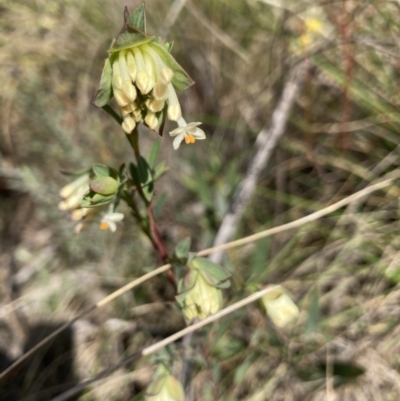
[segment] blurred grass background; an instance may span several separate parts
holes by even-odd
[[[268,123],[290,70],[297,62],[306,59],[310,66],[285,133],[264,171],[236,234],[237,238],[300,218],[365,187],[399,167],[399,139],[399,3],[374,0],[337,1],[225,0],[187,1],[171,27],[171,16],[179,1],[146,0],[149,33],[175,41],[173,55],[195,80],[197,84],[181,95],[181,104],[189,121],[203,121],[208,140],[174,151],[168,134],[162,140],[162,157],[172,170],[159,182],[158,195],[166,191],[167,201],[158,222],[169,250],[190,234],[194,251],[209,246],[254,153],[253,148],[258,132]],[[104,112],[90,105],[110,42],[120,29],[125,4],[132,10],[140,3],[115,0],[92,1],[64,0],[0,1],[0,105],[0,369],[21,354],[43,327],[50,329],[124,284],[160,264],[128,215],[115,234],[92,228],[79,235],[73,234],[73,223],[57,208],[59,189],[68,182],[60,172],[81,170],[96,162],[116,166],[132,157],[121,129]],[[258,305],[247,307],[199,334],[185,354],[191,359],[191,383],[188,400],[400,400],[399,306],[400,290],[399,187],[397,183],[323,219],[230,252],[225,264],[232,270],[234,284],[226,296],[228,303],[239,299],[257,284],[280,283],[290,291],[301,310],[299,321],[288,329],[278,329],[269,322]],[[117,299],[109,306],[73,324],[69,381],[84,379],[119,361],[124,355],[180,329],[185,323],[162,276]],[[152,373],[153,360],[143,360],[111,376],[81,396],[81,400],[138,400]],[[43,358],[14,379],[15,388],[0,395],[5,400],[21,399],[44,400],[50,395],[44,390],[53,384],[49,369],[58,373],[60,362]],[[141,144],[146,150],[157,136],[144,128],[141,133]],[[185,349],[176,346],[175,354],[181,358]]]

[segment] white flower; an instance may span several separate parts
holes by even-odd
[[[109,229],[113,232],[115,232],[117,227],[115,223],[122,221],[124,217],[125,216],[121,213],[113,212],[110,208],[102,217],[100,224],[100,228],[101,230],[105,230]]]
[[[174,130],[170,132],[170,136],[176,137],[173,142],[173,146],[176,151],[184,139],[186,144],[190,144],[195,142],[195,140],[202,140],[206,138],[204,131],[197,127],[202,123],[198,122],[187,123],[182,117],[177,121],[179,127]]]

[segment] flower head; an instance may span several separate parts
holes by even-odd
[[[135,129],[138,123],[142,123],[151,129],[159,132],[162,136],[162,130],[166,118],[172,121],[177,121],[181,130],[183,122],[189,129],[187,136],[189,143],[193,143],[195,139],[205,139],[204,132],[198,129],[194,130],[196,125],[186,124],[182,118],[182,110],[175,90],[185,90],[193,84],[192,80],[170,54],[171,44],[162,45],[152,37],[146,35],[146,20],[143,4],[130,14],[125,9],[123,29],[109,50],[110,54],[105,63],[99,87],[93,101],[96,106],[103,107],[114,97],[118,105],[123,120],[121,125],[126,134],[131,134]],[[177,139],[175,143],[180,143],[181,139]],[[201,123],[191,123],[199,125]]]
[[[187,123],[182,117],[177,121],[179,127],[174,130],[170,132],[170,136],[175,137],[173,144],[174,149],[177,150],[184,139],[186,144],[190,144],[195,143],[196,140],[202,140],[206,138],[204,131],[197,127],[202,123],[198,122]]]

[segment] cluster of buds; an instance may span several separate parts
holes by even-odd
[[[120,108],[123,119],[122,128],[129,135],[135,128],[137,123],[145,123],[151,130],[158,130],[159,123],[156,113],[161,113],[167,106],[167,115],[170,120],[176,121],[181,118],[181,110],[177,95],[171,81],[173,77],[174,73],[164,62],[157,52],[157,47],[152,42],[118,52],[116,57],[112,64],[113,75],[112,80],[113,94]]]
[[[188,262],[188,266],[189,270],[185,277],[179,283],[178,294],[176,298],[178,302],[181,306],[185,317],[188,322],[198,319],[201,320],[219,311],[223,305],[222,293],[221,289],[229,287],[229,283],[230,273],[218,265],[205,258],[195,258]]]
[[[176,150],[184,139],[187,144],[193,143],[197,140],[205,139],[205,133],[198,127],[201,123],[187,123],[183,118],[180,104],[175,90],[184,90],[193,84],[192,80],[170,54],[172,44],[162,45],[152,37],[146,36],[146,23],[144,6],[140,5],[131,15],[125,10],[123,28],[110,50],[103,71],[99,87],[93,101],[96,106],[103,107],[114,97],[122,115],[122,128],[126,134],[131,134],[136,128],[137,124],[142,123],[161,135],[166,118],[177,123],[178,128],[170,132],[170,136],[176,136],[173,145]]]
[[[93,190],[93,183],[97,183],[96,178],[91,177],[92,172],[84,172],[60,190],[60,195],[63,200],[59,203],[58,208],[65,211],[70,211],[71,219],[77,223],[74,231],[78,233],[83,231],[91,224],[96,221],[99,223],[99,228],[102,230],[116,231],[116,223],[122,221],[124,217],[124,214],[115,212],[112,204],[111,203],[106,206],[105,202],[93,207],[82,207],[85,199]]]

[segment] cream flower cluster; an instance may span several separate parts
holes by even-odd
[[[117,227],[115,223],[122,221],[125,216],[121,213],[114,212],[111,204],[106,208],[102,207],[88,208],[81,207],[81,203],[85,195],[89,190],[90,175],[86,173],[77,178],[60,190],[60,195],[63,199],[58,206],[59,209],[65,211],[70,211],[71,220],[76,221],[75,232],[79,233],[85,230],[94,220],[100,220],[99,228],[102,230],[108,230],[115,232]]]
[[[120,108],[123,119],[122,127],[127,134],[131,134],[137,123],[141,122],[146,124],[151,129],[156,130],[158,127],[158,120],[155,113],[161,112],[167,104],[167,115],[170,120],[176,121],[181,118],[181,108],[174,88],[171,82],[173,76],[173,72],[164,62],[150,42],[143,45],[120,51],[116,57],[112,64],[112,86],[114,96]]]
[[[167,66],[151,43],[146,43],[142,45],[120,51],[112,63],[112,82],[113,94],[120,108],[123,119],[122,128],[127,134],[131,134],[138,123],[145,123],[150,129],[157,130],[160,125],[156,114],[167,108],[167,119],[178,122],[178,128],[170,132],[170,136],[176,136],[174,143],[174,149],[178,149],[180,144],[184,139],[187,144],[206,138],[204,131],[196,127],[202,123],[187,123],[182,117],[181,107],[175,90],[172,81],[174,74],[172,70]]]

